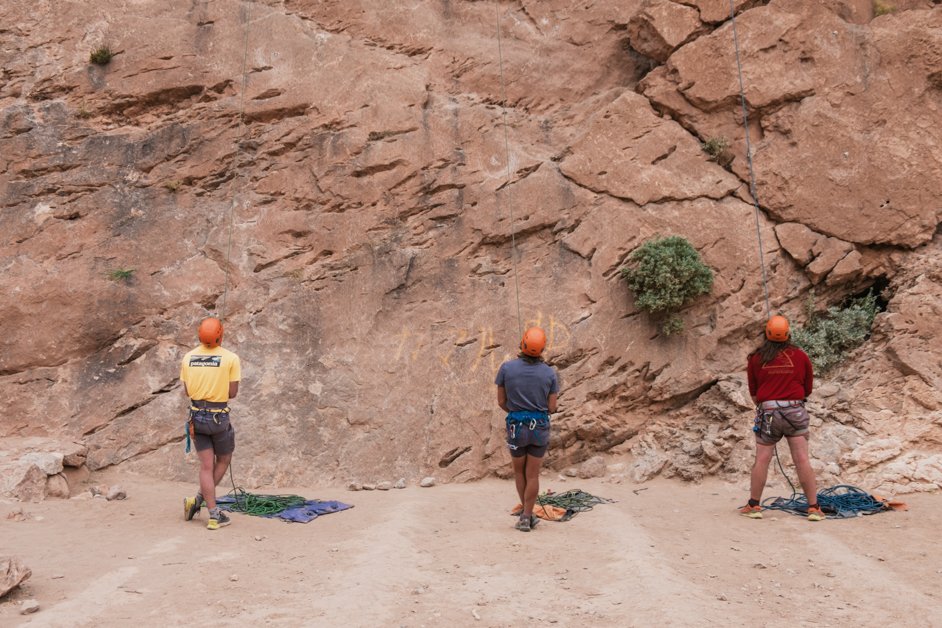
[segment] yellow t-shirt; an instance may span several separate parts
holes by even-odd
[[[180,378],[186,385],[188,393],[191,399],[215,402],[227,402],[229,398],[229,382],[240,382],[241,372],[240,359],[236,354],[219,346],[212,348],[201,345],[187,353],[182,360]]]

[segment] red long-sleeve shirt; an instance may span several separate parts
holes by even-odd
[[[813,385],[813,371],[811,362],[806,353],[797,347],[790,346],[779,353],[770,363],[762,364],[759,352],[750,355],[747,370],[750,394],[756,397],[759,402],[777,400],[803,400],[811,394]]]

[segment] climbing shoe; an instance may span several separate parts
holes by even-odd
[[[232,522],[224,512],[220,512],[214,516],[212,514],[207,525],[207,529],[212,530],[217,530],[228,525]]]
[[[534,515],[530,515],[530,526],[531,530],[535,528],[539,522],[540,521],[538,517]]]
[[[198,516],[201,508],[202,500],[192,497],[184,498],[184,517],[186,521],[190,521],[196,516]]]
[[[807,510],[807,519],[810,521],[820,521],[826,518],[824,514],[819,506],[809,506]]]
[[[753,506],[748,504],[739,509],[739,514],[749,518],[756,519],[763,519],[762,510],[761,506],[757,505]]]
[[[527,532],[531,531],[531,523],[530,518],[525,516],[521,516],[515,525],[515,529],[522,531]]]

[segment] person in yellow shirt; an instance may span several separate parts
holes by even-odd
[[[235,446],[235,432],[230,422],[228,401],[237,396],[241,374],[240,359],[235,353],[221,347],[223,327],[218,318],[207,318],[201,322],[198,332],[200,345],[186,354],[182,360],[180,378],[184,385],[184,392],[190,400],[189,428],[200,461],[199,488],[196,498],[184,498],[184,516],[188,521],[198,514],[204,500],[209,511],[208,529],[215,530],[230,523],[229,517],[219,509],[216,503],[215,489],[224,476],[230,463]]]

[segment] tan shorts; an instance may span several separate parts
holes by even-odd
[[[756,413],[753,429],[756,435],[757,442],[767,445],[774,445],[784,437],[809,436],[809,429],[810,417],[802,402],[786,401],[769,401],[761,403]]]

